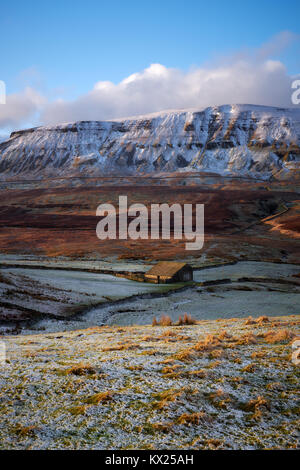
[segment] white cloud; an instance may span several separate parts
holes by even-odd
[[[153,64],[141,72],[132,74],[117,84],[105,81],[97,82],[92,91],[74,101],[57,101],[46,106],[42,115],[43,120],[47,123],[55,123],[59,121],[90,120],[108,119],[148,113],[168,109],[190,108],[235,103],[263,104],[273,106],[292,106],[291,99],[291,79],[288,75],[285,67],[280,61],[268,60],[261,62],[243,59],[227,66],[222,66],[211,68],[200,68],[185,72],[177,69],[167,68],[160,64]]]
[[[290,31],[282,31],[276,35],[271,38],[271,40],[262,45],[255,53],[258,60],[266,60],[266,59],[279,54],[283,51],[292,43],[299,40],[300,36],[299,34],[294,33]]]
[[[6,100],[6,104],[0,106],[0,128],[7,128],[19,126],[25,124],[30,120],[34,119],[36,115],[47,103],[46,99],[39,93],[30,87],[26,87],[22,92],[13,94],[7,95]]]
[[[233,59],[209,66],[194,68],[186,72],[173,68],[168,68],[161,64],[153,64],[140,72],[134,73],[116,84],[109,81],[100,81],[95,84],[92,90],[73,101],[59,100],[49,101],[31,87],[26,88],[22,93],[7,96],[7,104],[0,106],[0,128],[9,127],[14,128],[34,121],[46,124],[80,120],[102,120],[136,115],[169,109],[198,108],[215,105],[238,103],[261,104],[273,106],[292,106],[291,97],[291,86],[292,80],[282,62],[269,58],[279,53],[291,42],[299,38],[292,33],[284,31],[249,55],[239,54]]]

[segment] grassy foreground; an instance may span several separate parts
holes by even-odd
[[[255,319],[232,319],[198,322],[193,325],[167,326],[99,327],[60,333],[2,337],[7,349],[7,362],[0,367],[0,448],[35,449],[245,449],[297,448],[297,424],[299,420],[299,401],[297,407],[297,390],[299,383],[299,369],[291,362],[291,342],[296,336],[300,322],[299,315],[272,318],[262,317]]]

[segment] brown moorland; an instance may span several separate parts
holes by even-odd
[[[297,262],[300,257],[300,216],[299,195],[295,187],[281,183],[261,183],[238,180],[234,182],[221,179],[218,184],[205,185],[193,183],[188,186],[181,185],[180,180],[166,181],[159,185],[147,182],[143,185],[140,179],[136,185],[125,185],[116,186],[108,184],[104,180],[102,186],[89,186],[48,188],[44,182],[38,189],[0,189],[1,204],[0,209],[0,248],[2,253],[30,254],[52,256],[68,256],[72,258],[91,256],[98,258],[116,255],[121,258],[160,259],[182,258],[188,256],[198,257],[205,253],[207,258],[220,258],[225,260],[246,259],[262,259],[276,261]],[[128,205],[135,203],[144,203],[150,210],[150,205],[156,203],[167,203],[194,204],[194,213],[196,204],[205,204],[205,245],[201,251],[185,251],[185,240],[99,240],[96,236],[96,226],[100,218],[95,216],[97,206],[102,203],[112,203],[118,209],[118,195],[128,195]],[[276,214],[282,214],[277,217],[268,218]],[[171,220],[171,233],[174,226]]]

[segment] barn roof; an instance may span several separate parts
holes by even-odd
[[[145,275],[165,276],[169,276],[171,277],[175,275],[181,269],[186,266],[190,266],[186,263],[182,262],[163,261],[158,263],[149,270]]]

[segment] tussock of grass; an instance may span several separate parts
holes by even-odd
[[[168,330],[164,332],[159,338],[174,337],[178,336],[177,335],[176,332],[175,332],[171,330]]]
[[[209,356],[211,359],[218,359],[224,356],[224,351],[221,349],[212,349],[214,350],[210,351]]]
[[[162,315],[159,321],[158,322],[155,316],[152,321],[152,326],[172,326],[172,321],[170,317],[171,316],[166,315]]]
[[[149,335],[146,335],[142,337],[141,340],[143,342],[151,342],[158,341],[158,339],[154,337]]]
[[[213,369],[219,367],[221,365],[221,361],[217,360],[213,361],[212,360],[209,364],[208,368],[211,369]]]
[[[270,322],[269,318],[266,316],[260,316],[260,317],[256,319],[256,323],[261,326],[263,326],[263,324],[268,323]]]
[[[152,326],[170,326],[174,325],[169,315],[162,315],[159,322],[155,316],[152,321]],[[174,323],[175,326],[193,325],[197,323],[195,319],[194,320],[190,314],[185,313],[183,319],[180,315],[178,321]]]
[[[223,445],[223,441],[219,439],[215,439],[211,438],[212,439],[207,439],[205,442],[205,446],[206,446],[210,449],[215,450],[213,449],[217,449]]]
[[[174,355],[174,359],[184,362],[187,362],[192,361],[195,359],[196,355],[194,350],[192,349],[187,349],[180,351]]]
[[[165,315],[163,315],[160,320],[159,324],[161,325],[159,326],[170,326],[172,325],[172,321],[170,317],[171,316]]]
[[[253,359],[260,359],[264,357],[266,357],[266,352],[264,351],[254,351],[255,352],[251,353],[251,356],[249,356]]]
[[[127,369],[133,371],[139,371],[143,370],[143,367],[140,365],[136,365],[132,366],[127,366]]]
[[[152,426],[155,431],[159,431],[160,432],[166,433],[170,432],[171,428],[173,427],[173,423],[169,422],[170,423],[153,423]]]
[[[295,337],[295,334],[286,329],[277,331],[272,330],[262,334],[262,335],[265,339],[266,342],[271,344],[285,342],[289,341]]]
[[[170,402],[175,402],[178,397],[182,395],[182,391],[180,390],[169,389],[152,395],[157,400],[153,403],[153,407],[157,409],[162,409],[168,406]]]
[[[267,400],[262,396],[258,396],[257,398],[253,399],[248,402],[241,405],[241,409],[246,412],[251,412],[253,413],[250,418],[256,421],[258,421],[261,419],[263,412],[270,411],[270,402]]]
[[[103,347],[102,350],[103,352],[113,351],[130,350],[137,349],[139,346],[135,344],[129,342],[127,343],[118,344],[107,347]]]
[[[190,413],[184,413],[180,416],[177,419],[178,424],[193,425],[198,425],[202,422],[209,422],[211,421],[211,417],[210,417],[204,412],[195,412],[195,413],[188,414]]]
[[[88,364],[85,364],[81,363],[76,365],[75,365],[69,369],[67,371],[68,374],[71,374],[79,376],[88,375],[92,375],[96,374],[96,369]]]
[[[224,330],[218,335],[218,339],[220,339],[222,341],[227,341],[225,340],[230,341],[232,339],[232,335],[231,335],[225,330]]]
[[[241,345],[245,345],[256,344],[257,340],[255,336],[251,333],[247,333],[238,337],[234,337],[223,330],[219,335],[212,334],[208,334],[204,339],[197,342],[193,348],[186,349],[179,352],[173,357],[176,359],[185,362],[191,361],[203,354],[208,353],[210,358],[217,359],[224,356],[225,352],[224,351],[225,349],[234,348]]]
[[[281,390],[282,388],[282,384],[279,382],[274,382],[267,384],[266,389],[269,390]]]
[[[246,381],[245,380],[243,377],[236,376],[238,377],[232,377],[228,380],[233,383],[240,384]]]
[[[221,345],[221,341],[216,335],[210,334],[205,337],[204,341],[199,341],[195,346],[195,350],[198,351],[210,351],[216,347],[222,346]]]
[[[17,435],[21,437],[25,437],[29,436],[31,437],[35,436],[37,429],[38,429],[37,426],[33,425],[27,426],[23,426],[19,424],[15,427],[15,429],[14,430]]]
[[[97,405],[100,403],[103,403],[114,400],[113,399],[113,393],[110,391],[106,391],[104,392],[100,392],[87,398],[86,403],[90,404]]]
[[[149,355],[150,356],[155,356],[160,354],[160,351],[157,349],[154,349],[150,350],[145,350],[138,354],[141,356],[145,356]]]
[[[245,322],[245,325],[255,325],[262,326],[266,323],[270,322],[269,318],[266,316],[261,316],[256,319],[253,319],[251,315],[250,317],[247,318]]]
[[[162,373],[165,374],[167,374],[171,372],[173,372],[177,369],[182,367],[178,364],[176,364],[172,366],[167,366],[162,369]]]
[[[192,325],[196,324],[196,320],[192,318],[192,316],[186,313],[185,312],[183,319],[180,315],[177,324],[178,326],[187,325]]]
[[[243,368],[242,369],[243,373],[244,372],[252,373],[255,372],[256,368],[256,365],[254,364],[249,364],[247,365]]]
[[[190,371],[188,372],[189,376],[195,376],[201,378],[205,378],[207,376],[208,372],[202,369],[199,370]]]
[[[257,342],[256,336],[254,334],[250,333],[246,333],[246,334],[239,336],[241,337],[236,338],[236,340],[235,344],[238,345],[247,345],[256,344]]]
[[[77,416],[83,414],[85,414],[86,410],[87,407],[84,405],[78,405],[80,406],[75,406],[70,408],[69,411],[72,415]]]
[[[208,397],[212,404],[217,408],[223,409],[227,409],[227,405],[231,402],[231,397],[222,390],[220,389],[208,395],[210,396]]]

